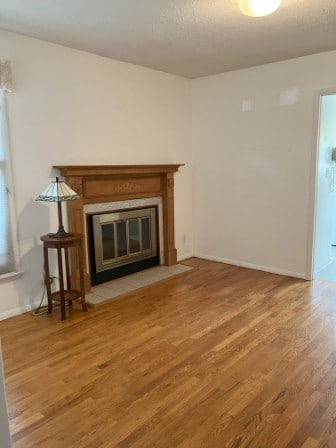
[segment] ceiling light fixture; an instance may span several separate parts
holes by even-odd
[[[253,17],[260,17],[268,15],[274,12],[281,4],[282,0],[239,0],[239,7],[242,12],[246,15]]]

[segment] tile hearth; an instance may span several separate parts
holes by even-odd
[[[114,280],[92,287],[91,292],[86,295],[86,301],[88,305],[93,306],[99,305],[111,300],[114,300],[124,295],[139,289],[184,273],[192,269],[192,267],[181,264],[177,264],[172,266],[167,266],[161,265]]]

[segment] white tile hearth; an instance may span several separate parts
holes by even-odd
[[[149,286],[157,282],[158,282],[184,273],[194,268],[186,265],[179,264],[172,266],[158,266],[133,274],[114,280],[92,287],[91,292],[86,295],[86,301],[89,305],[94,306],[99,305],[107,301],[116,299],[123,295],[144,287]]]

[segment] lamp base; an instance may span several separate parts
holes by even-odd
[[[54,238],[64,238],[73,236],[73,233],[69,233],[64,231],[65,230],[61,231],[60,230],[56,233],[48,233],[48,236]]]

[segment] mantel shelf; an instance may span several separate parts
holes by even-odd
[[[148,174],[153,175],[153,174],[172,173],[176,172],[183,164],[147,164],[143,165],[57,165],[53,167],[59,169],[62,175],[66,177],[71,176],[86,176],[109,175],[123,175],[140,174],[144,175]]]

